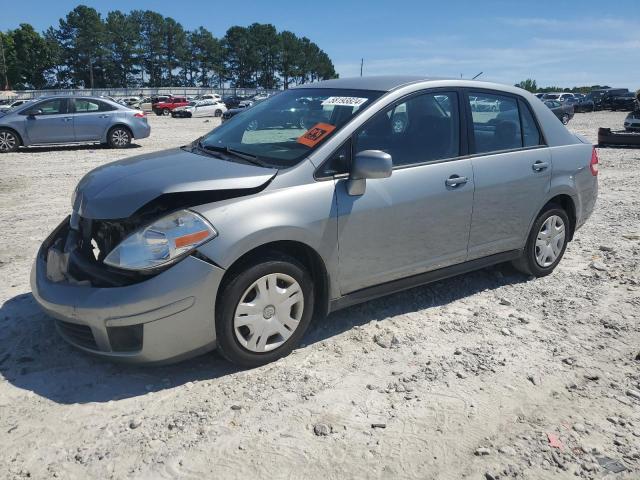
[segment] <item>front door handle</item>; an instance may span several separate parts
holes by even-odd
[[[64,117],[62,120],[65,122],[72,121],[73,119],[73,117]]]
[[[100,115],[99,118],[108,118],[111,116],[107,114],[104,115]]]
[[[450,187],[455,188],[468,182],[468,178],[456,175],[451,176],[445,180],[445,184]]]
[[[549,163],[548,162],[536,161],[532,166],[533,170],[539,172],[544,170],[548,168],[549,167]]]

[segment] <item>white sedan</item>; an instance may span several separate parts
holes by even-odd
[[[227,109],[224,103],[209,99],[207,100],[202,100],[190,102],[187,106],[175,108],[171,113],[172,117],[177,118],[204,117],[220,117]]]

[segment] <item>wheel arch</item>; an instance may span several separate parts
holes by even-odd
[[[545,204],[538,214],[547,208],[551,205],[557,205],[561,207],[566,212],[570,222],[569,229],[569,241],[573,240],[573,237],[576,227],[577,216],[576,211],[576,206],[574,201],[572,197],[566,193],[562,193],[554,196]]]
[[[279,240],[263,244],[252,249],[242,255],[234,261],[224,274],[221,285],[235,274],[240,271],[253,262],[269,254],[280,254],[284,256],[290,257],[300,262],[309,271],[314,283],[314,292],[315,314],[322,317],[327,316],[329,309],[329,287],[330,283],[329,274],[324,261],[321,255],[317,251],[307,244],[296,240]]]
[[[5,130],[9,131],[14,134],[15,134],[19,142],[19,146],[23,146],[25,145],[24,140],[21,134],[15,129],[11,127],[5,126],[0,126],[0,130]]]
[[[109,126],[106,131],[103,137],[103,142],[108,142],[109,135],[112,130],[117,127],[122,127],[126,128],[131,136],[132,139],[135,139],[132,128],[130,126],[123,122],[118,122],[114,124]]]

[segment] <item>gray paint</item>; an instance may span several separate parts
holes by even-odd
[[[54,316],[89,324],[101,335],[108,315],[133,318],[155,335],[153,347],[134,361],[158,360],[211,347],[214,341],[214,307],[218,285],[224,271],[253,249],[275,241],[296,241],[317,252],[327,270],[330,300],[361,288],[457,264],[494,253],[523,248],[531,225],[543,205],[556,195],[568,194],[575,203],[578,227],[584,223],[593,210],[597,194],[597,179],[588,171],[592,146],[570,133],[544,104],[522,89],[477,81],[410,79],[404,76],[369,79],[341,79],[301,87],[382,89],[387,91],[297,166],[278,171],[215,160],[175,149],[108,165],[90,173],[78,186],[78,208],[97,219],[125,216],[162,193],[199,190],[236,189],[264,185],[265,189],[255,194],[192,207],[210,221],[220,235],[197,249],[219,267],[214,267],[189,257],[150,280],[134,286],[106,290],[43,281],[42,264],[37,261],[31,283],[37,300]],[[521,95],[532,107],[547,141],[548,147],[476,156],[394,169],[390,178],[367,179],[364,194],[353,197],[346,192],[347,177],[316,181],[313,173],[321,163],[374,114],[401,97],[422,90],[439,87],[485,89]],[[157,310],[193,296],[195,306],[165,318],[149,322]],[[452,174],[467,177],[468,182],[451,189],[445,182]],[[537,161],[548,162],[548,168],[537,173],[531,166]]]
[[[203,155],[196,154],[180,149],[174,149],[129,158],[104,165],[93,170],[83,177],[76,188],[74,209],[83,217],[94,219],[113,219],[126,218],[145,205],[162,194],[191,191],[213,191],[256,188],[263,185],[276,175],[276,170],[238,163]]]

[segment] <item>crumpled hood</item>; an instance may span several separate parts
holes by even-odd
[[[251,191],[264,185],[275,176],[278,170],[223,160],[215,157],[193,153],[180,148],[138,156],[118,161],[96,168],[82,178],[74,193],[73,208],[76,213],[85,218],[96,219],[116,219],[127,218],[147,204],[162,195],[186,192],[209,192],[239,190]]]

